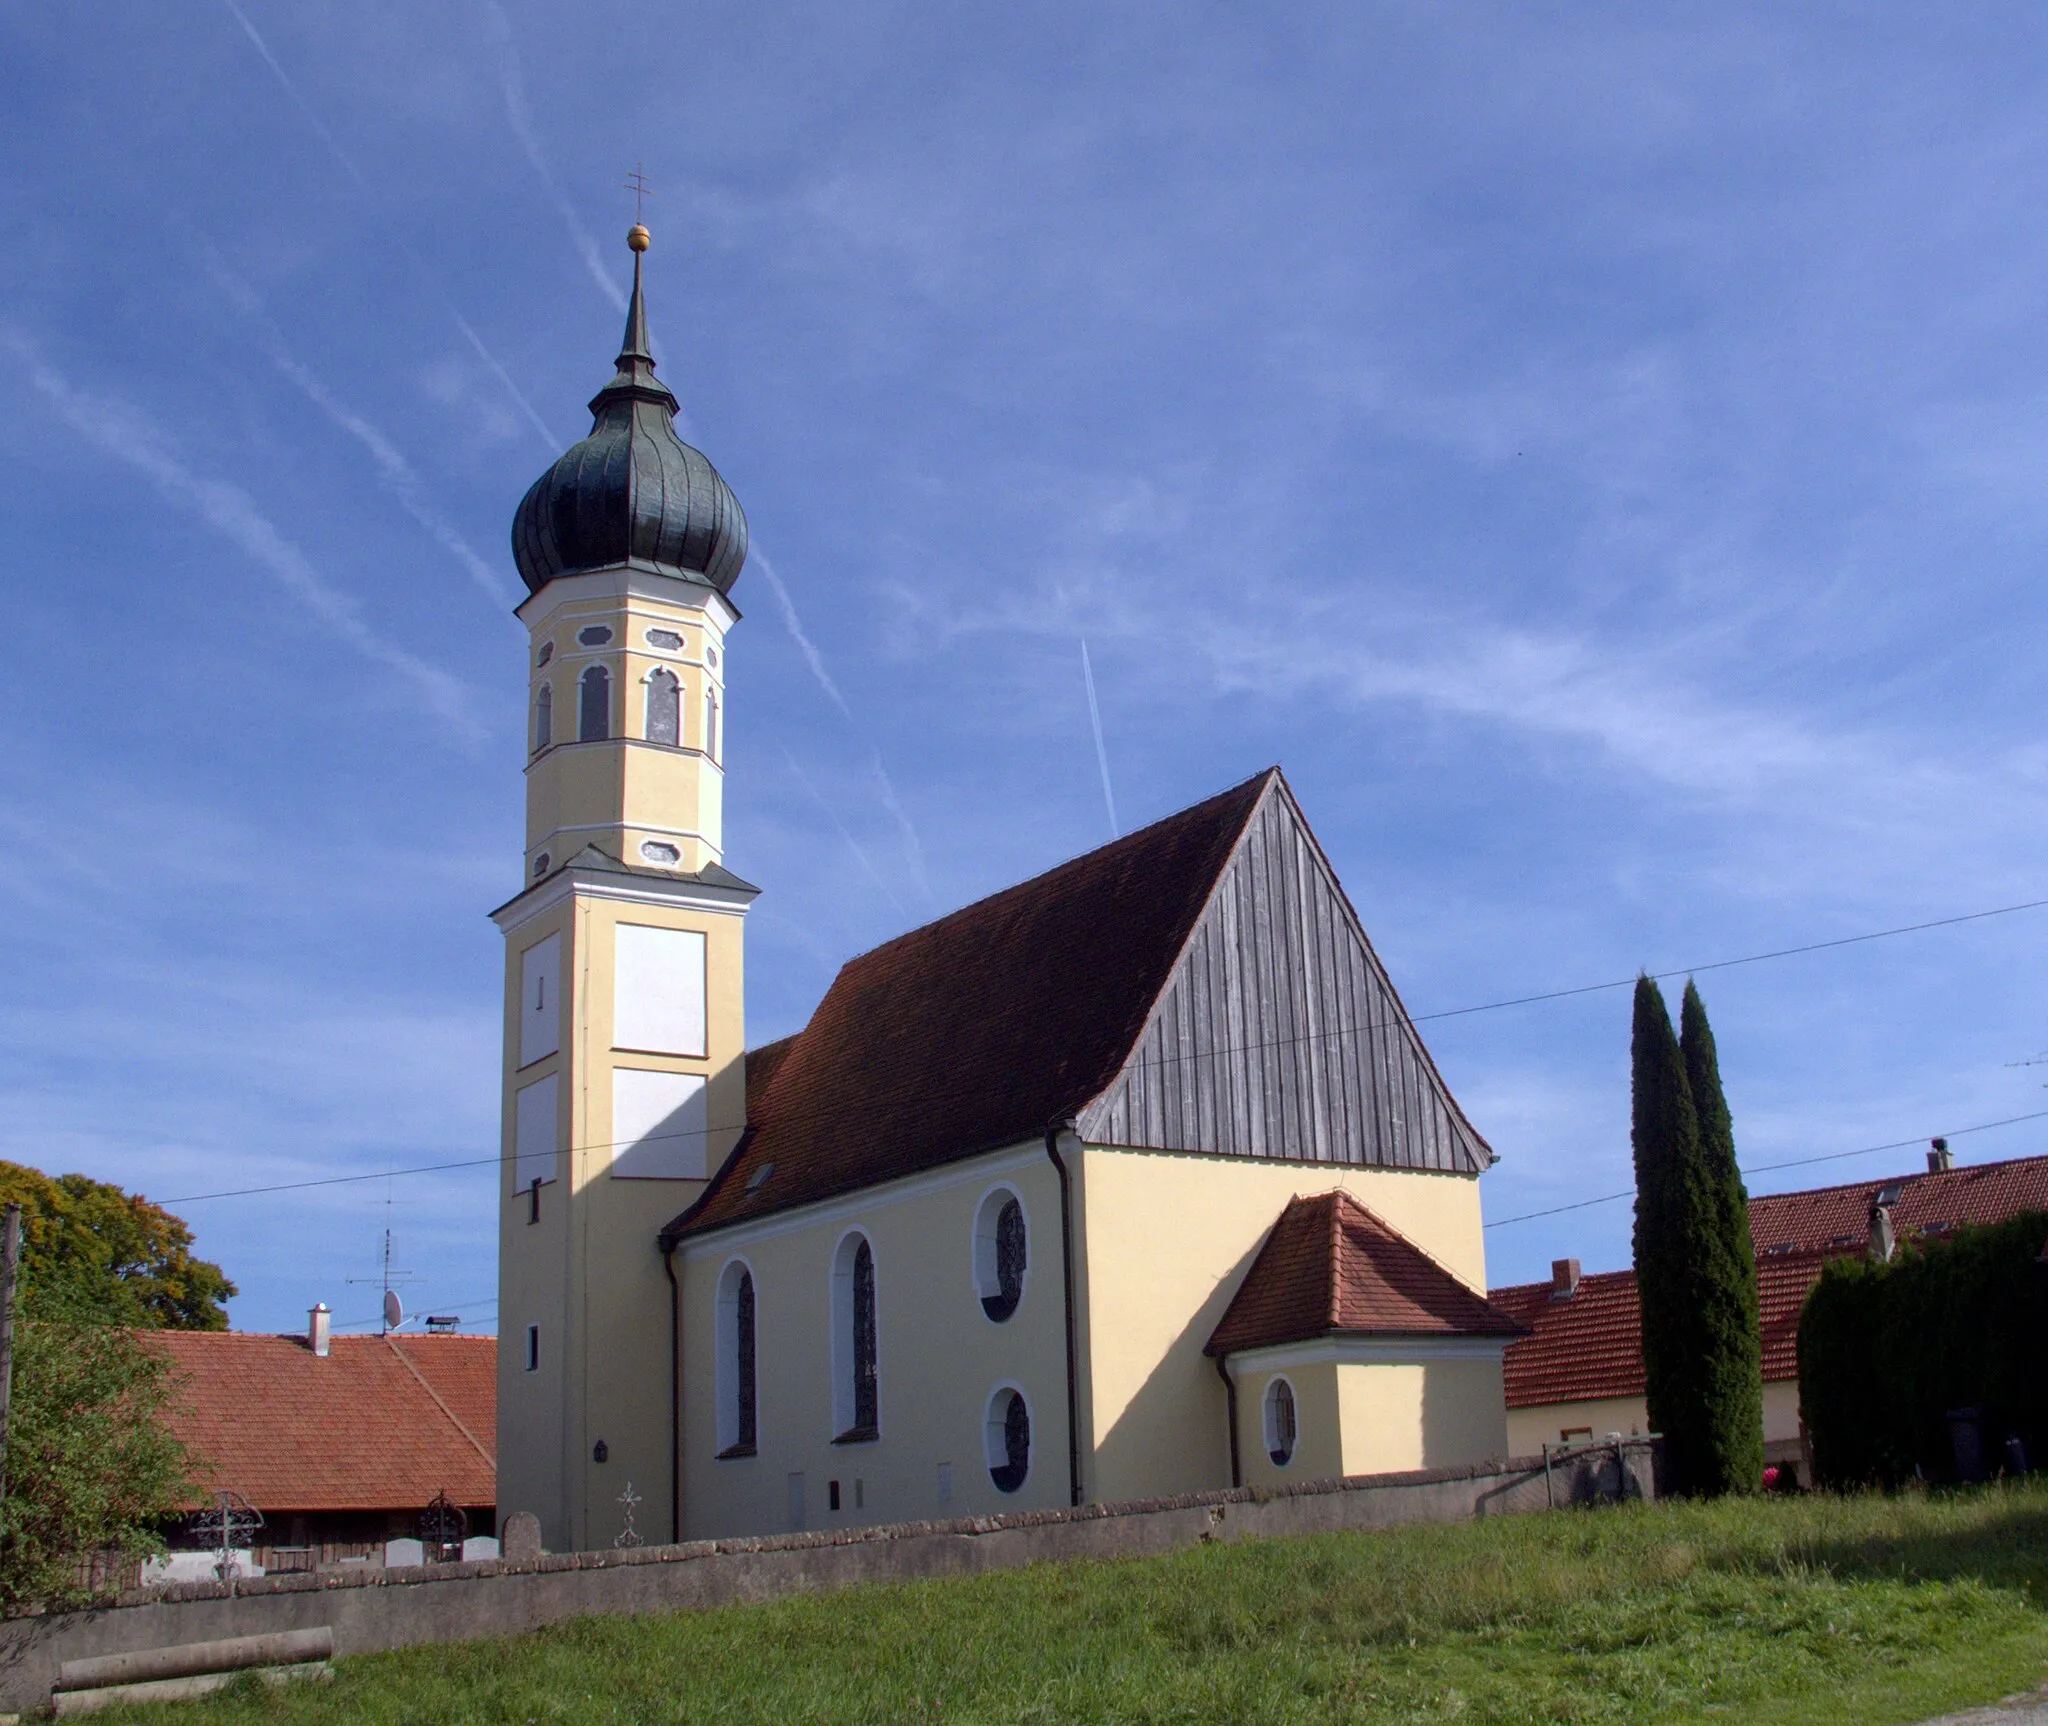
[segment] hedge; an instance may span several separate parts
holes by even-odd
[[[1948,1416],[1954,1409],[1981,1408],[1985,1460],[1996,1468],[2006,1436],[2019,1435],[2030,1459],[2048,1460],[2048,1266],[2041,1263],[2048,1213],[2030,1211],[1990,1226],[1961,1228],[1953,1237],[1904,1245],[1889,1265],[1855,1257],[1829,1263],[1801,1312],[1798,1340],[1801,1403],[1817,1481],[1825,1486],[1894,1485],[1912,1476],[1938,1480],[1955,1475]]]

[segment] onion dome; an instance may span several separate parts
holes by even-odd
[[[636,225],[628,239],[635,254],[633,288],[616,375],[589,404],[594,420],[590,436],[567,451],[528,491],[516,513],[511,537],[516,566],[531,592],[558,577],[628,563],[730,591],[746,557],[749,531],[740,505],[709,459],[679,438],[673,426],[678,400],[654,375],[642,290],[641,261],[649,240],[646,228]]]

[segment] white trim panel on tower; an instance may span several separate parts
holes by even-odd
[[[559,1176],[558,1076],[552,1073],[516,1091],[514,1123],[515,1149],[514,1188],[523,1191],[537,1176],[545,1183],[554,1182]]]
[[[526,948],[521,957],[521,1002],[518,1064],[522,1068],[559,1050],[561,1013],[560,995],[561,939],[557,932]]]
[[[621,1067],[613,1070],[613,1139],[611,1174],[616,1178],[651,1179],[706,1179],[708,1172],[708,1111],[705,1079],[701,1076]]]
[[[706,1056],[706,936],[701,932],[622,923],[616,929],[613,1045],[617,1048],[696,1057]]]

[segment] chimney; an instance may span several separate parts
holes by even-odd
[[[330,1309],[323,1303],[316,1303],[309,1311],[308,1319],[307,1342],[309,1349],[316,1357],[325,1358],[330,1355]]]
[[[1867,1249],[1868,1257],[1875,1263],[1890,1263],[1896,1247],[1896,1236],[1889,1205],[1878,1204],[1873,1206],[1870,1216]]]
[[[1946,1138],[1935,1138],[1930,1141],[1930,1149],[1927,1155],[1927,1166],[1929,1174],[1940,1174],[1950,1172],[1953,1166],[1952,1155]]]
[[[1555,1300],[1569,1299],[1575,1294],[1581,1279],[1581,1263],[1575,1258],[1553,1260],[1551,1298]]]

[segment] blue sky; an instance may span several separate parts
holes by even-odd
[[[14,694],[0,772],[0,1154],[172,1198],[493,1154],[501,945],[485,914],[519,884],[523,664],[506,530],[519,495],[586,419],[617,342],[635,161],[654,184],[649,298],[662,370],[755,528],[732,658],[728,862],[766,888],[749,924],[749,1035],[797,1028],[844,957],[1109,836],[1080,663],[1091,652],[1118,814],[1129,828],[1280,761],[1417,1015],[2047,897],[2046,595],[2048,34],[2033,7],[926,5],[51,5],[0,3],[0,542]],[[2044,910],[1704,976],[1745,1162],[1814,1157],[2045,1110]],[[419,1305],[493,1323],[490,1176],[456,1171],[180,1207],[241,1287],[238,1326],[293,1327],[316,1297],[365,1322],[387,1216]],[[1439,1064],[1502,1160],[1484,1190],[1501,1220],[1628,1186],[1626,990],[1427,1023]],[[1627,1262],[1625,1202],[1492,1230],[1495,1282]],[[1753,1177],[1756,1191],[1919,1166],[1910,1150]],[[2036,1121],[1957,1138],[1965,1162],[2044,1149]]]

